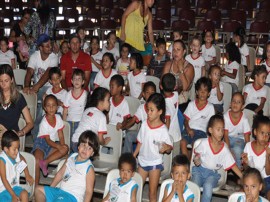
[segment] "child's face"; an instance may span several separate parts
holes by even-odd
[[[147,105],[147,111],[148,119],[150,122],[154,121],[158,119],[160,119],[160,115],[162,114],[162,110],[158,110],[156,106],[153,102],[148,102]]]
[[[109,111],[110,109],[110,94],[108,93],[105,97],[103,101],[101,101],[101,103],[102,109],[99,110],[104,111]]]
[[[130,69],[131,70],[137,69],[136,68],[137,64],[136,66],[136,60],[133,58],[130,59],[130,65],[129,63]]]
[[[211,138],[214,139],[219,142],[222,141],[224,133],[224,123],[221,121],[215,121],[212,127],[209,128],[209,133],[211,134]]]
[[[62,77],[58,74],[52,74],[50,81],[51,85],[54,87],[60,87],[60,85]]]
[[[120,95],[123,88],[122,86],[118,86],[116,82],[117,81],[110,81],[110,90],[111,96]]]
[[[0,48],[2,52],[6,52],[8,49],[8,43],[7,45],[5,41],[0,41]]]
[[[166,52],[166,45],[165,44],[161,44],[157,47],[157,51],[158,55],[164,55]]]
[[[9,90],[13,81],[10,76],[6,74],[2,74],[1,76],[0,74],[0,86],[3,91],[8,90]]]
[[[129,181],[134,175],[134,172],[131,165],[128,163],[122,163],[121,166],[121,168],[119,172],[121,180],[121,183],[125,183]]]
[[[175,41],[181,39],[182,39],[182,35],[178,32],[173,32],[173,40]]]
[[[8,156],[12,158],[14,161],[16,158],[19,150],[20,142],[18,141],[13,141],[12,143],[11,141],[11,146],[9,148],[5,147],[4,146],[4,150]]]
[[[156,88],[155,90],[152,86],[148,86],[150,87],[146,88],[145,92],[144,90],[142,95],[144,99],[146,102],[150,96],[156,92]]]
[[[125,59],[128,58],[129,51],[127,47],[123,47],[121,51],[121,58]]]
[[[112,45],[114,45],[116,42],[116,35],[115,34],[111,34],[109,38],[108,39],[108,43]]]
[[[78,35],[81,40],[84,40],[85,36],[85,31],[82,29],[81,29],[78,31]]]
[[[266,49],[266,53],[267,59],[270,59],[270,45],[267,45]]]
[[[67,53],[69,50],[69,48],[68,43],[63,43],[61,47],[61,52],[63,55]]]
[[[81,89],[84,84],[84,81],[81,75],[74,75],[71,81],[73,85],[74,89]]]
[[[99,48],[99,44],[97,40],[95,39],[92,40],[90,46],[91,44],[91,49],[94,50],[98,50]]]
[[[185,185],[187,180],[190,179],[190,174],[187,166],[183,165],[178,165],[180,166],[175,166],[174,165],[173,170],[171,174],[173,180],[178,182],[179,183],[183,183]]]
[[[211,78],[212,84],[215,83],[219,82],[220,81],[221,73],[220,69],[215,68],[215,69],[212,70],[210,75],[209,76],[210,80]]]
[[[104,70],[109,69],[112,67],[113,63],[110,59],[109,57],[105,56],[103,56],[102,61],[102,65]]]
[[[204,39],[206,43],[211,43],[213,41],[213,37],[211,32],[206,32],[205,37]]]
[[[262,73],[258,75],[255,75],[255,82],[261,87],[263,87],[265,85],[267,74],[266,73]]]
[[[93,148],[90,146],[89,146],[88,142],[85,143],[81,142],[78,146],[78,154],[81,159],[89,159],[92,155],[93,157],[94,152]]]
[[[201,85],[196,93],[197,93],[198,99],[201,101],[207,101],[208,97],[209,97],[210,93],[208,90],[207,86]]]
[[[235,112],[239,112],[242,111],[244,104],[243,97],[241,95],[237,94],[235,95],[234,95],[231,101],[231,105],[230,108],[231,106],[231,111],[237,113]]]
[[[259,144],[264,146],[268,144],[270,133],[270,125],[266,124],[259,124],[259,127],[254,130],[254,134],[256,137],[256,139]]]
[[[255,201],[255,199],[258,199],[260,191],[262,190],[262,184],[257,180],[255,176],[251,175],[250,175],[246,177],[245,177],[243,181],[243,186],[245,194],[247,199],[252,199],[252,201]]]
[[[54,116],[56,113],[58,108],[58,104],[54,99],[50,98],[48,99],[47,100],[45,104],[44,102],[44,110],[45,110],[47,115]]]
[[[177,60],[181,60],[184,56],[186,51],[185,52],[185,48],[184,50],[182,46],[179,42],[177,43],[173,43],[173,56],[174,60],[179,61]]]
[[[234,42],[237,43],[238,43],[237,46],[239,45],[240,39],[240,37],[239,36],[234,34],[233,37]]]
[[[200,50],[201,44],[199,40],[193,40],[191,46],[192,53],[197,54],[198,54]]]

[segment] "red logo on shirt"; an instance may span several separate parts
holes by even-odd
[[[87,115],[90,117],[94,116],[93,115],[92,111],[91,113],[90,111]]]

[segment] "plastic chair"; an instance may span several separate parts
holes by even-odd
[[[22,92],[24,91],[20,91],[20,92],[24,97],[26,101],[28,107],[30,111],[31,116],[33,120],[34,122],[36,118],[37,100],[37,95],[35,94],[26,94]]]
[[[261,10],[256,14],[255,19],[255,21],[264,21],[269,23],[270,19],[270,11],[269,13],[270,9],[268,10]]]
[[[224,10],[226,10],[227,11],[232,9],[232,1],[230,0],[217,0],[217,6],[216,4],[217,9]]]
[[[75,8],[71,9],[67,9],[63,11],[64,19],[69,21],[71,25],[77,26],[76,23],[78,22],[79,14],[77,9]]]
[[[110,184],[113,180],[118,178],[120,177],[119,173],[119,169],[112,169],[108,174],[106,179],[105,190],[104,188],[103,198],[105,198],[109,191]],[[143,185],[143,181],[141,176],[136,172],[132,178],[133,179],[136,181],[139,187],[137,191],[136,201],[139,202],[143,201],[142,200]]]
[[[263,110],[264,115],[266,116],[270,116],[270,88],[267,86],[266,86],[268,90],[267,91],[267,96],[265,104]]]
[[[26,72],[26,70],[22,69],[14,69],[13,71],[15,79],[16,84],[17,86],[21,86],[24,87],[24,83]]]
[[[239,71],[238,69],[239,73],[238,74],[239,80],[238,91],[239,89],[240,93],[245,85],[245,69],[243,65],[239,65]]]
[[[68,20],[60,20],[56,21],[56,38],[59,39],[68,39],[70,34],[70,28],[71,28],[70,24]]]
[[[94,0],[79,0],[81,1],[77,2],[77,7],[80,7],[81,9],[81,14],[83,14],[83,15],[87,13],[87,10],[92,9],[94,9],[96,5],[96,1]]]
[[[114,8],[110,11],[109,15],[109,19],[114,20],[117,24],[117,26],[120,26],[121,24],[121,19],[124,11],[123,10],[123,9],[118,8]]]
[[[25,149],[25,136],[26,135],[20,137],[20,151],[24,151]],[[24,119],[23,118],[19,118],[19,120],[18,125],[20,130],[22,130],[26,125],[26,123]]]
[[[246,21],[247,15],[245,11],[244,10],[240,10],[234,9],[232,11],[231,9],[230,15],[230,19],[231,21],[235,21],[240,22],[243,27],[245,28],[246,26]],[[233,31],[235,31],[234,29]]]
[[[165,0],[158,0],[160,1],[156,1],[155,5],[156,9],[160,9],[165,10],[163,9],[167,10],[171,10],[171,1]]]
[[[261,10],[265,10],[269,12],[270,10],[270,1],[268,0],[263,0],[265,1],[260,1],[259,9]]]
[[[72,9],[76,9],[77,3],[76,5],[76,1],[62,1],[61,5],[63,8],[63,10]]]
[[[160,83],[160,79],[154,76],[147,75],[146,78],[147,83],[148,81],[152,81],[156,86],[156,92],[159,93],[160,93],[160,87],[159,89]]]
[[[193,28],[195,25],[195,11],[190,9],[186,10],[187,9],[183,9],[180,14],[179,17],[180,20],[186,20],[189,24],[190,28]]]
[[[256,50],[252,47],[247,47],[249,48],[249,52],[250,66],[250,71],[252,72],[255,66],[256,56]]]
[[[252,127],[253,121],[255,114],[255,112],[251,110],[247,109],[244,109],[243,111],[248,120],[250,127]]]
[[[179,16],[182,11],[182,10],[186,10],[190,9],[190,0],[177,0],[175,4],[175,15],[178,16]]]
[[[221,50],[219,46],[218,45],[214,45],[216,52],[216,63],[220,63],[221,55]]]
[[[118,160],[121,154],[122,146],[122,130],[116,130],[116,127],[117,126],[108,124],[107,127],[108,134],[105,136],[111,138],[111,141],[105,146],[100,146],[100,155],[92,162],[95,168],[95,172],[106,173],[109,171],[118,167]],[[103,147],[111,148],[114,150],[108,154],[103,152]],[[109,151],[112,149],[108,150]]]
[[[118,0],[116,4],[117,7],[118,5],[118,8],[126,9],[128,6],[132,1],[130,0]]]
[[[90,33],[91,30],[93,32],[95,29],[95,22],[94,24],[91,20],[85,19],[83,20],[78,22],[78,25],[82,27]],[[91,35],[93,34],[88,34]]]
[[[222,93],[226,96],[223,96],[224,103],[223,104],[223,111],[225,112],[229,109],[232,95],[232,88],[230,84],[225,82],[222,82],[224,89],[224,93]]]
[[[252,17],[252,11],[253,9],[252,0],[238,0],[237,8],[240,10],[243,10],[247,13],[248,17]]]
[[[229,22],[224,22],[223,25],[223,32],[234,32],[237,28],[241,26],[241,24],[237,21],[227,21]]]
[[[260,44],[264,45],[268,40],[268,34],[259,34],[262,33],[268,33],[269,31],[269,24],[267,22],[259,21],[255,21],[251,23],[250,28],[250,33],[248,39],[248,43],[253,44]],[[252,32],[256,33],[257,34],[252,34]]]
[[[172,24],[171,29],[174,30],[188,31],[189,29],[189,25],[188,21],[184,20],[175,20],[177,21],[173,21]]]
[[[131,117],[132,115],[133,117],[136,112],[141,103],[139,99],[129,96],[125,96],[125,99],[128,103],[130,113]],[[133,130],[138,131],[139,129],[140,124],[135,123],[129,130]]]
[[[152,23],[153,29],[154,30],[164,30],[165,26],[165,24],[162,20],[154,19]]]
[[[113,20],[102,20],[100,23],[100,29],[107,30],[115,30],[117,26],[116,22]]]
[[[208,30],[215,30],[215,25],[213,21],[206,20],[202,20],[198,22],[197,26],[197,30],[201,31]]]
[[[161,20],[165,22],[166,27],[170,27],[171,23],[171,9],[157,9],[156,11],[155,18],[159,20]]]
[[[108,15],[111,9],[113,9],[114,2],[112,1],[114,0],[99,0],[99,2],[98,0],[101,11],[102,16],[104,16]]]
[[[193,192],[194,196],[194,198],[193,202],[200,202],[201,192],[199,186],[193,182],[188,180],[186,183],[189,189]],[[164,195],[164,191],[168,183],[169,184],[174,182],[174,180],[172,179],[166,179],[168,180],[164,180],[161,185],[159,193],[159,197],[158,202],[162,202],[163,197]]]
[[[243,192],[236,192],[232,194],[229,196],[228,202],[236,202],[238,200],[239,196],[242,196],[246,194]],[[268,200],[260,196],[260,197],[262,200],[262,202],[270,202]]]
[[[211,1],[207,0],[199,0],[197,1],[196,12],[198,16],[204,16],[209,9],[211,9],[212,6]]]
[[[214,22],[215,26],[216,29],[220,29],[221,23],[221,14],[220,10],[216,9],[210,9],[212,10],[208,10],[206,13],[205,18],[207,20],[212,20],[210,21]]]
[[[87,11],[86,18],[87,19],[88,19],[92,21],[94,23],[95,23],[96,26],[99,26],[100,25],[101,17],[101,13],[100,9],[90,9]]]

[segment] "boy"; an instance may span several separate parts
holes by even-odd
[[[110,188],[109,192],[106,197],[101,201],[104,202],[109,201],[120,202],[125,202],[129,201],[136,202],[136,196],[138,188],[138,185],[135,180],[132,179],[135,173],[137,163],[135,157],[130,153],[125,153],[120,156],[118,164],[119,174],[120,174],[120,178],[114,179],[110,184]]]
[[[184,155],[178,155],[173,158],[171,176],[174,181],[172,184],[168,184],[165,188],[163,197],[162,201],[165,202],[178,202],[180,201],[191,202],[193,201],[195,196],[186,184],[187,180],[191,179],[190,178],[190,172],[189,167],[190,169],[190,164],[188,158]]]
[[[58,99],[58,110],[57,112],[62,115],[63,111],[63,103],[66,97],[67,91],[61,87],[61,79],[62,81],[61,73],[60,69],[57,67],[52,67],[49,71],[49,81],[52,86],[51,88],[50,86],[44,95],[43,97],[44,99],[47,95],[52,94]]]
[[[135,143],[137,139],[138,131],[134,130],[127,130],[130,128],[136,123],[142,122],[146,120],[147,118],[147,107],[145,103],[139,106],[136,112],[132,118],[130,119],[129,120],[124,129],[126,129],[126,135],[124,144],[123,153],[128,152],[132,153],[133,151],[133,143]],[[154,83],[150,81],[144,84],[142,95],[145,101],[153,94],[156,93],[156,87]]]
[[[211,80],[205,77],[202,77],[196,82],[195,87],[197,98],[189,103],[187,108],[184,113],[185,118],[184,123],[185,129],[183,132],[182,140],[180,141],[180,145],[181,153],[187,156],[188,156],[187,144],[188,145],[189,144],[193,145],[193,144],[197,139],[202,138],[207,138],[206,131],[209,119],[211,118],[211,116],[215,114],[215,110],[213,105],[207,101],[207,100],[210,95],[211,90],[212,86]]]
[[[116,129],[119,130],[125,128],[125,126],[130,116],[129,107],[127,102],[122,94],[122,92],[124,84],[124,80],[122,76],[120,75],[115,75],[111,78],[110,83],[110,92],[112,97],[110,99],[110,104],[109,119],[109,123],[113,125],[116,125]]]
[[[87,95],[87,91],[83,89],[83,87],[85,79],[85,75],[83,70],[79,69],[74,69],[72,76],[72,79],[73,89],[68,92],[66,98],[64,102],[63,119],[64,121],[68,121],[70,125],[70,137],[72,140],[72,136],[77,128],[81,119],[82,113],[83,115],[85,105],[86,103]]]
[[[157,54],[153,57],[152,58],[149,65],[149,70],[150,70],[149,74],[156,77],[161,78],[163,66],[165,65],[166,61],[170,60],[169,59],[169,58],[166,54],[166,43],[164,39],[165,38],[158,38],[156,41],[156,46]]]
[[[166,113],[165,115],[166,125],[169,131],[169,134],[173,137],[174,143],[174,151],[173,149],[174,154],[179,154],[181,135],[178,118],[178,92],[174,91],[176,84],[176,80],[173,74],[169,73],[163,75],[161,82],[161,88],[163,92],[165,98],[166,106]]]
[[[121,47],[120,51],[121,55],[121,56],[118,60],[116,65],[116,69],[118,73],[119,74],[125,77],[126,79],[126,77],[129,72],[129,65],[130,61],[129,57],[130,49],[130,45],[126,43],[124,43]]]
[[[35,180],[30,176],[25,159],[19,154],[19,150],[20,142],[18,135],[13,131],[7,130],[3,135],[1,142],[1,147],[2,145],[3,150],[0,154],[0,201],[15,201],[28,202],[28,192],[20,187],[20,173],[24,170],[26,180],[31,186]]]
[[[99,145],[97,135],[89,130],[82,133],[79,139],[78,146],[78,153],[74,153],[69,156],[62,167],[57,173],[50,186],[43,186],[37,185],[35,192],[35,197],[36,201],[40,202],[51,201],[91,201],[92,196],[94,188],[95,174],[94,169],[92,163],[90,159],[99,154]],[[55,187],[60,183],[59,189]]]

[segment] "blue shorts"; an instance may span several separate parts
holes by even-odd
[[[182,138],[187,141],[187,144],[192,144],[198,139],[203,138],[207,138],[207,136],[205,132],[198,130],[194,130],[193,128],[194,134],[194,136],[192,137],[187,134],[186,130],[184,130],[182,134]]]
[[[36,138],[34,144],[33,148],[31,152],[32,153],[34,153],[36,149],[37,149],[41,150],[44,154],[44,159],[46,159],[50,153],[52,148],[52,147],[48,145],[45,139],[46,138]]]
[[[270,177],[266,177],[268,178],[264,178],[264,192],[266,195],[269,190],[270,192]]]
[[[139,165],[142,169],[148,172],[149,171],[158,169],[162,171],[164,168],[163,164],[159,164],[157,165],[152,166],[148,166],[142,167],[144,166]]]
[[[46,199],[46,202],[77,202],[77,199],[71,194],[67,192],[62,190],[62,189],[56,187],[44,186],[44,190]]]
[[[7,190],[5,190],[1,192],[0,195],[0,201],[10,201],[12,200],[12,196],[10,194]],[[22,191],[24,191],[24,189],[22,187],[16,186],[12,188],[16,195],[17,196],[19,197]]]

